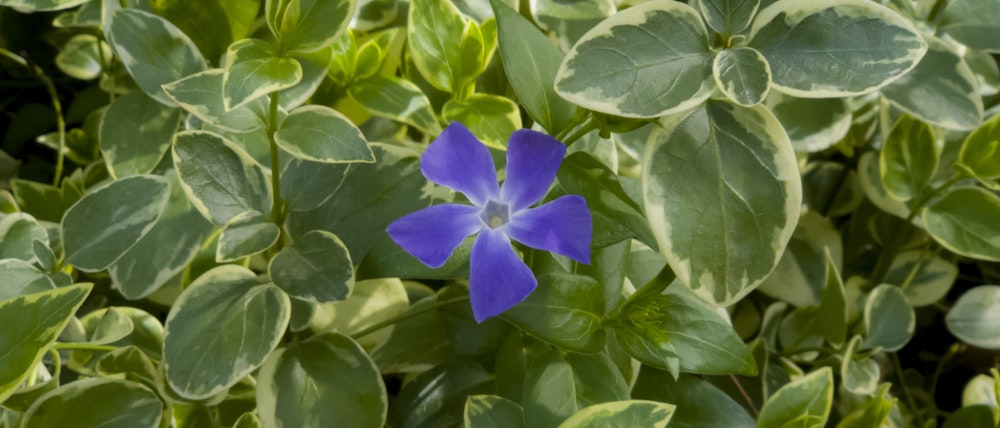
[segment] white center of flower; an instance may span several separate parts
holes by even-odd
[[[492,229],[495,229],[508,223],[510,218],[509,208],[506,204],[492,200],[490,200],[482,209],[480,212],[480,218],[486,225]]]

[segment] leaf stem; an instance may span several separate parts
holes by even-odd
[[[747,392],[734,374],[729,374],[730,379],[731,379],[743,397],[747,404],[750,410],[753,415],[755,420],[759,419],[760,414],[758,410]]]
[[[898,356],[896,352],[889,352],[889,357],[892,361],[896,375],[899,381],[908,405],[910,406],[914,416],[918,422],[916,426],[924,427],[925,425],[924,420],[908,387],[903,376],[903,370]]]
[[[29,61],[29,60],[6,49],[0,47],[0,54],[27,68],[30,71],[43,83],[46,88],[56,115],[58,139],[58,144],[56,164],[54,174],[53,185],[58,187],[60,183],[64,167],[66,131],[66,126],[63,114],[62,104],[59,100],[58,93],[51,79],[46,75],[42,69]]]
[[[574,133],[567,137],[562,141],[568,146],[572,144],[592,131],[598,128],[598,124],[596,120],[595,121],[591,115],[584,124]]]
[[[443,301],[436,301],[434,305],[429,305],[418,310],[408,311],[395,317],[389,319],[375,324],[352,334],[352,338],[357,339],[366,336],[384,328],[391,326],[402,321],[416,317],[437,309],[441,307],[455,303],[468,301],[470,299],[469,295]]]

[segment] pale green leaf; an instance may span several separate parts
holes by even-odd
[[[547,426],[555,426],[577,411],[577,405],[575,397],[575,385],[571,367],[557,349],[553,349],[539,355],[528,364],[525,375],[523,395],[524,413],[525,421],[530,421],[532,425]]]
[[[158,427],[163,416],[163,404],[155,392],[140,384],[132,381],[95,378],[90,378],[71,382],[40,397],[24,415],[21,426],[36,428],[87,427],[120,427],[153,428]]]
[[[996,228],[996,219],[1000,218],[1000,197],[982,188],[960,187],[951,189],[942,198],[931,204],[923,211],[923,219],[927,230],[935,240],[946,248],[958,254],[983,260],[1000,261],[1000,235]]]
[[[0,262],[0,277],[4,278],[4,286],[0,288],[0,302],[20,296],[50,290],[56,288],[52,280],[43,272],[28,262],[16,259],[2,259]]]
[[[760,412],[758,426],[766,428],[790,428],[794,427],[809,428],[822,428],[826,424],[833,401],[833,381],[832,370],[828,367],[823,367],[784,386],[768,398]]]
[[[639,400],[627,400],[596,404],[585,408],[576,413],[560,424],[558,428],[629,428],[636,427],[665,428],[673,417],[676,406],[672,404],[653,401]]]
[[[293,110],[282,123],[274,136],[275,140],[280,147],[294,156],[315,162],[338,163],[364,162],[369,163],[376,161],[373,154],[360,130],[352,124],[348,118],[328,107],[316,105],[309,105]]]
[[[231,262],[266,250],[276,243],[280,235],[279,227],[258,211],[247,211],[233,217],[223,226],[216,251],[215,260],[220,263]]]
[[[20,11],[30,12],[39,11],[52,11],[68,9],[79,5],[89,0],[0,0],[0,6],[10,7]]]
[[[411,125],[428,134],[435,135],[442,131],[430,101],[420,88],[411,82],[394,76],[386,76],[376,75],[369,78],[355,82],[348,86],[347,90],[350,95],[373,114],[385,117]]]
[[[965,139],[959,154],[959,164],[978,178],[988,180],[1000,177],[1000,115],[996,115],[980,126]]]
[[[269,93],[292,87],[303,79],[303,71],[300,62],[293,58],[281,56],[274,46],[257,39],[243,39],[232,44],[227,51],[223,77],[222,95],[225,111],[230,111],[247,104]]]
[[[102,63],[112,57],[111,48],[95,36],[88,34],[78,34],[67,41],[56,57],[55,62],[61,71],[72,77],[83,80],[89,80],[98,77],[103,69]]]
[[[884,282],[900,286],[911,306],[917,307],[932,305],[944,297],[950,289],[958,275],[958,269],[955,263],[946,260],[928,250],[912,250],[899,253],[894,258],[891,266],[885,277]]]
[[[409,18],[407,43],[414,64],[422,76],[432,85],[438,89],[451,92],[455,90],[459,79],[456,73],[462,61],[461,38],[466,25],[465,20],[452,2],[435,0],[413,0],[409,8]]]
[[[118,178],[139,174],[146,174],[152,172],[170,147],[171,139],[182,123],[181,109],[166,106],[141,92],[134,91],[116,98],[107,109],[100,123],[99,138],[102,154],[112,176]]]
[[[313,52],[329,45],[347,28],[348,22],[353,15],[356,0],[268,0],[266,4],[267,22],[272,32],[278,39],[283,49],[293,52]]]
[[[852,116],[847,100],[839,98],[814,99],[808,98],[797,98],[785,95],[777,91],[770,91],[766,101],[766,105],[779,121],[787,133],[795,150],[799,152],[817,152],[827,149],[843,139],[851,128]]]
[[[36,255],[34,242],[39,241],[46,249],[49,243],[49,238],[46,230],[31,214],[21,213],[14,213],[0,217],[0,259],[16,259],[30,263],[40,260]]]
[[[442,115],[446,122],[458,121],[463,124],[484,143],[495,148],[505,148],[511,134],[522,126],[518,106],[508,98],[487,94],[474,94],[462,100],[450,100],[443,106]]]
[[[525,428],[525,423],[521,406],[514,402],[496,395],[474,395],[468,397],[465,404],[464,417],[464,428]]]
[[[915,315],[913,309],[908,303],[902,291],[896,286],[889,284],[882,284],[871,291],[867,299],[864,310],[865,339],[861,346],[862,349],[882,348],[887,351],[892,352],[899,350],[911,339],[915,329]]]
[[[1000,321],[1000,286],[992,285],[983,285],[965,292],[948,312],[945,320],[949,331],[964,342],[980,348],[996,350],[1000,348],[1000,330],[996,329]]]
[[[264,115],[267,110],[267,100],[261,97],[244,106],[226,111],[223,101],[223,69],[210,69],[164,85],[163,90],[170,97],[183,109],[205,122],[227,131],[236,132],[248,132],[264,127]]]
[[[831,221],[814,211],[806,211],[801,216],[787,247],[775,269],[760,285],[759,291],[771,297],[791,304],[797,307],[815,306],[819,304],[823,291],[828,284],[826,252],[829,251],[835,266],[841,266],[843,257],[843,249],[842,238]]]
[[[916,197],[926,188],[935,174],[939,161],[939,156],[935,134],[930,125],[908,116],[903,116],[892,128],[881,150],[879,159],[881,180],[886,191],[894,198],[903,201]]]
[[[1000,3],[992,0],[963,0],[949,2],[942,17],[940,30],[956,40],[974,49],[979,49],[994,52],[1000,52],[1000,24],[994,18],[1000,14]]]

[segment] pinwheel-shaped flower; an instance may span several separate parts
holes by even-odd
[[[421,159],[421,171],[428,180],[463,193],[474,206],[455,204],[434,205],[399,218],[388,227],[387,232],[396,243],[427,266],[434,268],[441,267],[466,237],[478,233],[472,247],[470,261],[470,296],[474,317],[479,322],[499,314],[522,301],[535,289],[537,282],[531,270],[519,257],[512,246],[511,239],[533,248],[553,252],[583,263],[589,263],[592,234],[591,217],[584,198],[578,195],[566,195],[534,208],[529,208],[546,194],[555,177],[567,147],[550,136],[524,128],[514,132],[508,142],[506,179],[502,187],[498,185],[495,167],[489,152],[462,124],[454,122],[427,148]]]

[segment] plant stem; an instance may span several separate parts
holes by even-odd
[[[590,116],[587,121],[576,132],[562,140],[567,146],[571,145],[578,140],[592,131],[598,128],[598,123]]]
[[[281,195],[280,178],[280,153],[274,136],[278,127],[278,122],[279,92],[276,91],[270,94],[270,101],[268,121],[268,134],[270,150],[271,172],[271,176],[273,195],[273,199],[270,218],[276,224],[280,224],[282,217],[281,213],[283,208]],[[277,245],[281,245],[280,238]]]
[[[51,79],[45,74],[43,70],[26,59],[6,49],[0,48],[0,54],[27,68],[30,71],[43,83],[46,88],[56,115],[58,139],[58,144],[56,164],[54,174],[53,185],[58,187],[60,183],[64,167],[66,131],[66,127],[61,104],[59,100],[58,93]]]
[[[730,379],[731,379],[743,397],[753,415],[755,420],[759,419],[760,414],[758,410],[747,392],[734,374],[729,374]]]
[[[115,346],[105,345],[98,345],[86,343],[72,343],[58,342],[53,345],[54,350],[78,350],[101,351],[113,351],[119,348]]]
[[[893,364],[900,386],[904,393],[907,403],[911,408],[912,413],[917,421],[917,426],[921,427],[925,426],[924,420],[908,387],[903,376],[903,370],[898,356],[896,352],[889,352],[889,357]]]
[[[355,339],[363,337],[382,329],[393,325],[399,322],[419,316],[441,307],[455,303],[468,301],[471,298],[468,296],[461,297],[448,300],[435,302],[435,304],[413,311],[409,311],[384,321],[375,324],[350,335]]]

